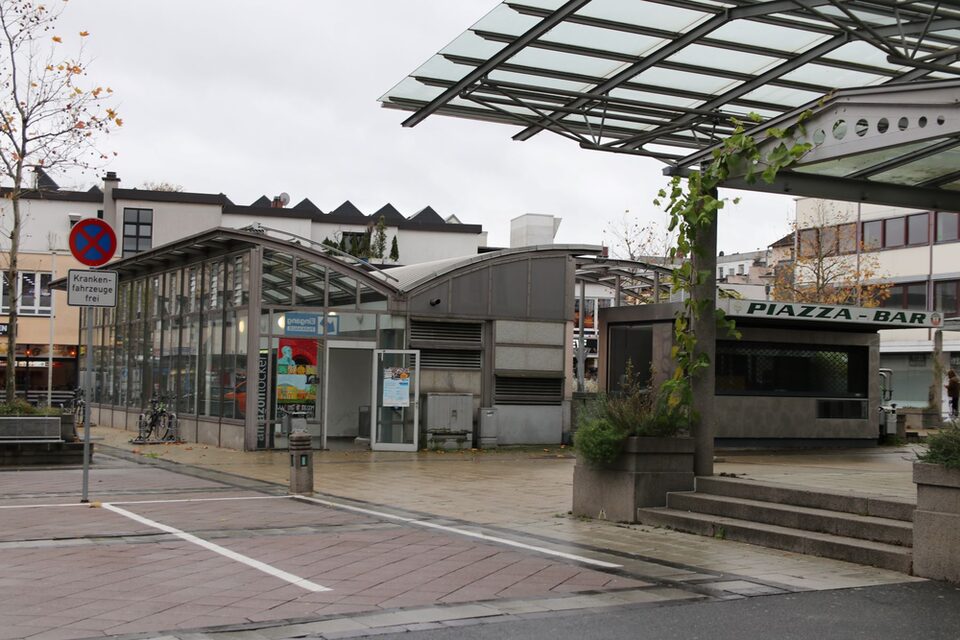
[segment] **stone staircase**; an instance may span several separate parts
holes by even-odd
[[[668,494],[666,508],[638,508],[638,521],[644,524],[671,528],[676,530],[879,567],[911,574],[914,503],[904,500],[895,500],[850,493],[826,493],[781,485],[715,476],[696,478],[696,490],[692,492],[675,492]]]

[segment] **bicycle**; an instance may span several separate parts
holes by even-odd
[[[140,414],[138,421],[138,436],[132,442],[139,443],[180,442],[177,415],[168,410],[166,399],[162,397],[153,397],[149,402],[150,406],[148,410]]]
[[[71,402],[72,406],[72,410],[74,417],[74,424],[76,428],[83,428],[84,424],[85,408],[84,388],[79,387],[74,390],[74,396]]]

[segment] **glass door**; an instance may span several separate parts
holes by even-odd
[[[375,450],[394,451],[414,451],[418,450],[419,422],[419,350],[376,350],[373,357],[374,395],[371,404],[375,409],[372,433],[371,448]]]

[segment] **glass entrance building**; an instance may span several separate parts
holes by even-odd
[[[245,450],[283,448],[291,425],[307,428],[319,448],[332,439],[369,439],[374,448],[412,450],[422,445],[426,423],[420,414],[432,395],[470,396],[471,428],[481,407],[497,409],[502,427],[495,436],[499,443],[560,443],[569,429],[570,368],[576,256],[595,253],[595,247],[555,246],[506,250],[385,270],[302,239],[242,230],[216,229],[111,263],[105,269],[119,272],[118,305],[83,315],[82,327],[92,318],[94,329],[93,423],[132,430],[152,398],[164,398],[177,415],[182,439]]]

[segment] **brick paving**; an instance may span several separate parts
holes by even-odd
[[[244,453],[197,445],[134,448],[126,431],[96,428],[100,454],[91,474],[91,499],[117,505],[141,517],[193,534],[212,544],[331,589],[314,592],[107,509],[76,505],[79,495],[80,469],[0,470],[0,638],[69,639],[147,634],[167,638],[284,638],[368,633],[557,611],[714,598],[737,598],[802,590],[853,587],[911,580],[902,574],[666,530],[577,519],[568,515],[573,459],[561,448],[498,452],[434,453],[323,452],[317,456],[316,489],[326,501],[357,508],[336,508],[285,497],[288,458],[285,452]],[[804,486],[844,487],[857,491],[909,496],[911,449],[789,456],[729,455],[716,471]],[[620,569],[608,570],[435,528],[443,525],[620,564]]]

